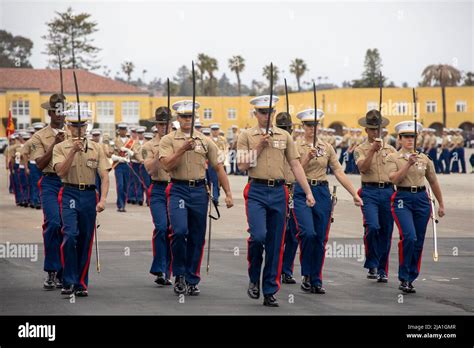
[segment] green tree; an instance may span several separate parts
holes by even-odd
[[[173,79],[175,83],[177,86],[177,92],[176,90],[177,95],[184,96],[188,96],[192,95],[192,78],[191,73],[187,66],[185,65],[184,65],[179,68],[177,73],[175,77]],[[171,94],[173,94],[173,91],[171,91]],[[170,88],[171,90],[171,85]]]
[[[310,69],[308,69],[306,64],[303,59],[297,58],[296,58],[291,62],[290,67],[290,72],[295,75],[297,81],[298,91],[301,91],[301,77]]]
[[[461,78],[461,73],[459,70],[452,66],[444,64],[440,64],[436,65],[430,65],[425,68],[422,73],[423,79],[421,83],[422,86],[431,86],[433,85],[441,87],[442,98],[443,118],[443,126],[446,127],[446,86],[456,86],[460,82]]]
[[[123,73],[127,76],[127,83],[130,83],[131,81],[131,76],[135,68],[135,66],[133,62],[129,61],[126,61],[121,64],[121,69]]]
[[[353,80],[352,86],[356,88],[368,88],[379,87],[379,73],[382,66],[382,61],[378,49],[374,48],[375,49],[367,49],[364,64],[364,70],[362,74],[362,78],[359,80]],[[382,75],[382,85],[385,86],[386,77]]]
[[[463,84],[465,86],[474,86],[474,73],[472,72],[468,72],[466,73],[465,74]]]
[[[263,74],[264,78],[268,80],[268,92],[270,92],[270,65],[266,65],[265,67],[264,65],[262,76]],[[273,65],[273,87],[275,87],[278,81],[279,77],[279,70],[277,66]]]
[[[13,36],[11,33],[4,30],[0,30],[0,67],[10,67],[33,68],[29,61],[31,55],[31,51],[33,46],[33,42],[29,39],[21,36]]]
[[[41,37],[46,41],[46,51],[43,53],[49,56],[49,67],[58,67],[58,50],[61,55],[63,67],[66,68],[93,70],[100,68],[99,61],[96,54],[101,50],[93,44],[92,34],[98,31],[97,27],[97,23],[90,19],[91,15],[87,13],[83,13],[75,14],[70,6],[66,12],[56,12],[57,17],[46,23],[48,30],[47,34]]]
[[[210,57],[209,56],[206,65],[206,71],[208,75],[209,79],[208,84],[207,95],[211,96],[215,96],[217,91],[217,80],[214,74],[218,69],[218,64],[217,59]]]
[[[240,75],[243,71],[245,68],[245,60],[242,56],[238,55],[234,56],[228,60],[230,70],[236,74],[237,80],[237,85],[238,95],[240,96],[242,91],[241,80]]]

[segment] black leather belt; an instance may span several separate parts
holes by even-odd
[[[328,181],[324,180],[308,179],[308,184],[311,186],[328,186]]]
[[[393,187],[393,184],[389,182],[362,182],[362,187],[375,187],[383,189],[384,188]]]
[[[171,182],[173,183],[182,184],[186,185],[190,187],[195,187],[203,185],[207,182],[206,181],[205,179],[189,180],[185,180],[173,179],[172,177]]]
[[[51,172],[43,172],[43,174],[42,172],[43,176],[48,176],[55,177],[59,176],[55,173]]]
[[[249,178],[249,181],[254,182],[259,184],[263,184],[269,187],[281,186],[285,184],[287,182],[283,179],[265,179],[253,178]]]
[[[94,190],[96,189],[96,185],[79,184],[63,183],[63,186],[68,187],[72,187],[82,191],[83,190]]]
[[[426,187],[424,186],[417,186],[403,187],[397,186],[397,191],[408,191],[412,193],[417,193],[422,191],[426,191]]]
[[[169,181],[163,181],[151,180],[151,182],[152,184],[161,185],[167,186],[169,183]]]

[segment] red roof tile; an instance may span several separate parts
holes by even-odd
[[[59,70],[49,69],[4,68],[0,68],[0,90],[31,89],[37,89],[42,93],[56,93],[60,91],[60,77]],[[147,92],[142,90],[137,87],[83,70],[75,70],[78,82],[80,93],[93,94],[147,94]],[[63,69],[64,92],[69,94],[75,92],[73,77],[73,69]]]

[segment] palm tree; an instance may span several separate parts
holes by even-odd
[[[209,57],[205,54],[203,53],[199,53],[198,56],[196,64],[197,69],[199,70],[199,74],[200,84],[201,93],[204,94],[204,73],[206,72],[206,68],[207,62]]]
[[[308,71],[307,66],[303,59],[297,58],[296,58],[291,62],[290,67],[290,72],[295,75],[297,81],[298,91],[301,91],[301,87],[300,80],[303,74]]]
[[[132,61],[124,61],[126,62],[122,63],[121,68],[124,73],[127,77],[127,82],[130,83],[131,79],[131,75],[135,67]]]
[[[446,127],[446,107],[445,86],[456,86],[460,82],[461,78],[461,73],[459,70],[452,66],[444,64],[439,64],[437,65],[430,65],[425,68],[422,73],[423,79],[422,86],[430,86],[433,84],[436,86],[441,86],[442,95],[443,117],[443,126]]]
[[[273,86],[275,86],[276,85],[279,78],[279,70],[277,66],[273,65]],[[270,65],[266,65],[263,69],[263,74],[262,74],[269,82],[269,89],[270,87]]]
[[[205,65],[205,69],[209,77],[208,95],[214,96],[216,93],[217,82],[215,76],[214,77],[214,72],[218,70],[218,63],[216,59],[211,57],[207,57],[207,60]]]
[[[240,72],[241,74],[245,67],[245,60],[242,56],[238,55],[234,56],[228,60],[230,70],[236,74],[238,91],[239,97],[241,94],[241,85]]]

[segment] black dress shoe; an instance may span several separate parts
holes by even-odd
[[[136,201],[131,201],[130,204],[135,205],[136,205]]]
[[[325,294],[326,292],[324,288],[320,285],[316,285],[318,286],[311,286],[311,293],[320,294]]]
[[[132,202],[129,200],[127,200],[127,204],[130,204]]]
[[[46,290],[51,290],[55,289],[55,282],[56,273],[54,272],[48,272],[48,274],[45,280],[44,279],[43,288]]]
[[[416,293],[416,291],[415,287],[414,287],[412,282],[409,282],[408,284],[409,292],[412,293]]]
[[[164,274],[160,272],[159,274],[158,272],[156,279],[155,278],[155,283],[161,286],[167,285],[166,284],[166,280],[167,280],[164,275]]]
[[[369,279],[377,279],[377,269],[375,268],[370,268],[368,272],[367,277]]]
[[[186,284],[184,278],[184,276],[177,276],[175,277],[174,292],[177,294],[184,294],[186,291]]]
[[[409,283],[405,281],[401,281],[399,286],[399,290],[401,290],[406,293],[409,293],[410,291],[408,284]]]
[[[301,289],[305,292],[309,293],[311,290],[311,286],[309,276],[303,276],[302,278]]]
[[[279,307],[278,301],[277,300],[274,295],[265,295],[264,298],[263,304],[264,306],[273,307]]]
[[[259,284],[255,283],[249,282],[249,286],[247,292],[248,296],[252,299],[258,299],[260,296],[260,291]]]
[[[61,295],[68,295],[66,296],[73,294],[74,292],[74,286],[72,285],[68,286],[63,286],[62,290],[61,291]]]
[[[37,205],[35,205],[35,209],[39,210],[40,209],[43,207],[39,204]]]
[[[63,286],[62,280],[59,276],[58,278],[58,274],[56,272],[54,280],[55,286],[57,289],[61,289]]]
[[[88,295],[88,291],[85,289],[81,288],[74,290],[75,296],[80,297],[87,297]]]
[[[139,206],[143,206],[143,201],[139,201],[138,204]]]
[[[187,294],[190,296],[198,296],[200,293],[200,289],[199,289],[197,284],[187,284]]]
[[[296,281],[294,277],[293,276],[282,273],[282,283],[287,284],[296,284]]]
[[[379,274],[377,277],[377,282],[382,283],[387,283],[388,281],[388,277],[384,274]]]

